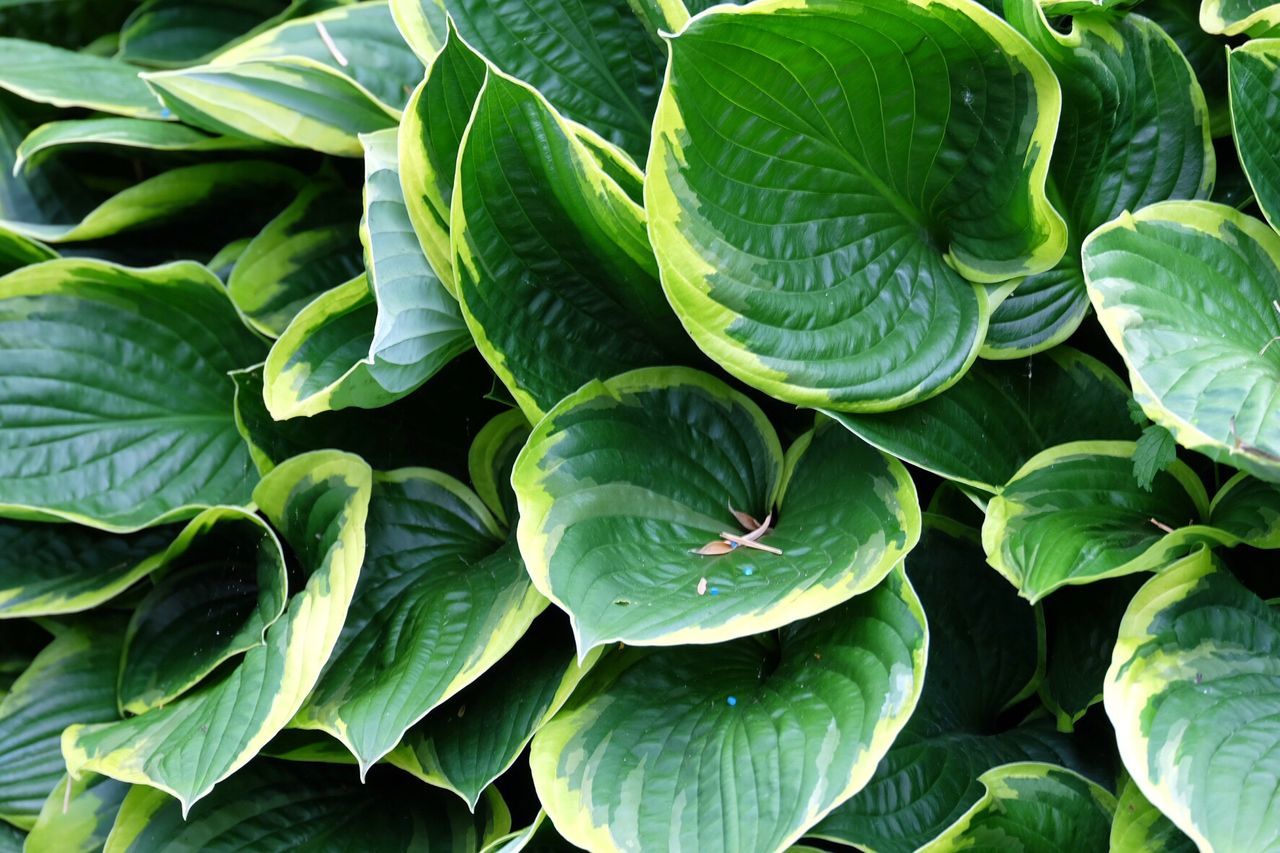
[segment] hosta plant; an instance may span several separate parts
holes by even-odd
[[[1036,851],[1280,851],[1280,232],[1280,5],[1261,0],[210,0],[0,0],[0,852],[365,850],[369,851]]]

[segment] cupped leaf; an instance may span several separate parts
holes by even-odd
[[[627,648],[610,654],[590,672],[563,710],[534,737],[530,761],[539,798],[558,830],[570,842],[589,849],[743,850],[780,851],[865,784],[916,706],[923,678],[927,632],[919,602],[901,570],[894,570],[879,586],[817,617],[789,624],[775,635],[744,638],[717,645],[656,649]]]
[[[43,804],[65,773],[58,740],[64,728],[72,724],[105,722],[118,719],[115,685],[123,632],[123,620],[109,617],[90,619],[61,630],[37,656],[0,704],[0,818],[26,830],[34,826]]]
[[[864,789],[807,834],[881,853],[907,853],[926,846],[982,799],[984,787],[978,778],[991,768],[1011,762],[1034,760],[1062,764],[1081,764],[1079,752],[1072,740],[1041,719],[1010,726],[1001,714],[1034,689],[1042,670],[1038,614],[985,566],[975,531],[936,516],[926,516],[927,527],[920,546],[907,557],[907,570],[930,622],[930,652],[920,704]]]
[[[1033,603],[1062,586],[1163,568],[1201,542],[1220,542],[1226,539],[1220,532],[1199,522],[1208,517],[1208,500],[1202,484],[1185,464],[1178,461],[1156,475],[1149,491],[1140,487],[1133,475],[1133,442],[1074,442],[1052,448],[1032,458],[989,503],[981,535],[990,564]]]
[[[1131,778],[1126,780],[1120,791],[1115,816],[1111,830],[1109,850],[1113,853],[1195,853],[1197,846],[1153,805],[1146,799],[1138,785]]]
[[[649,146],[651,123],[661,81],[665,52],[648,34],[626,0],[595,0],[587,4],[576,0],[441,0],[463,39],[501,71],[528,83],[567,117],[586,126],[641,160]]]
[[[305,586],[294,594],[284,615],[267,630],[265,645],[251,649],[225,678],[205,690],[136,717],[108,725],[73,725],[63,732],[62,745],[68,771],[75,777],[87,769],[127,782],[158,788],[180,798],[183,813],[248,761],[292,718],[313,686],[336,643],[352,598],[364,553],[364,526],[371,484],[371,471],[358,457],[330,451],[297,456],[270,472],[254,491],[255,502],[292,548],[308,577]]]
[[[246,137],[278,145],[312,149],[339,156],[357,157],[362,154],[358,134],[395,126],[396,114],[372,99],[365,89],[348,77],[315,60],[299,57],[197,66],[177,71],[147,73],[144,79],[171,111],[186,123],[213,133]]]
[[[1025,762],[1005,765],[984,773],[979,779],[987,791],[979,802],[943,835],[922,849],[922,853],[934,853],[978,849],[994,849],[1032,853],[1054,853],[1065,849],[1106,850],[1116,802],[1114,796],[1097,784],[1067,769],[1044,763]]]
[[[409,218],[429,263],[449,292],[457,295],[449,228],[450,212],[459,150],[477,98],[485,81],[486,63],[450,27],[445,42],[406,105],[399,131],[398,152],[401,185]],[[433,0],[410,0],[409,5],[435,6]]]
[[[451,213],[451,232],[458,299],[478,348],[532,422],[588,380],[605,378],[629,369],[666,362],[665,349],[679,346],[669,307],[663,299],[645,229],[645,213],[605,171],[574,130],[534,90],[491,69],[477,101],[459,153]]]
[[[1105,708],[1115,728],[1120,755],[1142,794],[1204,850],[1266,850],[1280,844],[1280,823],[1274,818],[1280,806],[1280,790],[1274,783],[1273,757],[1280,748],[1280,618],[1273,608],[1247,590],[1227,572],[1216,568],[1209,552],[1203,548],[1148,581],[1131,602],[1122,622],[1105,688]]]
[[[985,492],[997,493],[1027,460],[1049,447],[1075,440],[1136,438],[1139,431],[1128,416],[1129,389],[1110,369],[1093,358],[1069,348],[1061,347],[1025,360],[1003,363],[979,362],[945,393],[895,413],[861,414],[827,411],[829,415],[867,442],[903,460],[948,479]]]
[[[51,104],[58,107],[81,107],[119,115],[158,119],[167,115],[161,104],[139,77],[139,68],[117,60],[64,49],[39,42],[13,38],[0,38],[0,88],[27,100]]]
[[[644,193],[665,292],[688,332],[703,350],[737,378],[786,402],[846,411],[888,411],[934,395],[958,380],[978,355],[991,311],[1004,291],[979,285],[1046,271],[1063,256],[1067,230],[1043,192],[1060,100],[1057,82],[1043,58],[1007,25],[973,3],[902,4],[891,0],[769,0],[698,16],[671,42],[672,58],[655,122]]]
[[[393,749],[413,724],[491,667],[516,643],[547,603],[533,589],[513,542],[504,544],[501,530],[475,494],[453,478],[427,469],[406,469],[376,476],[366,532],[368,543],[359,586],[333,656],[311,696],[294,721],[294,727],[323,730],[340,740],[359,761],[362,773]]]
[[[46,800],[26,840],[25,853],[101,853],[122,802],[130,788],[127,784],[96,774],[86,774],[77,781],[65,775]]]
[[[281,616],[285,606],[287,578],[284,553],[273,532],[256,516],[239,509],[209,509],[191,521],[160,559],[156,585],[136,607],[127,629],[119,685],[119,705],[126,714],[139,714],[173,701],[233,656],[264,643],[265,630]]]
[[[1240,472],[1227,481],[1215,496],[1210,506],[1210,524],[1230,537],[1228,544],[1243,543],[1256,548],[1271,549],[1280,548],[1280,487]]]
[[[512,478],[519,506],[518,541],[529,573],[539,590],[571,615],[580,652],[617,640],[639,645],[711,643],[772,629],[830,608],[877,585],[918,541],[920,516],[914,486],[902,465],[825,420],[796,441],[784,460],[778,438],[761,411],[745,397],[708,375],[682,368],[643,369],[586,386],[560,403],[537,425],[516,462]],[[714,557],[694,552],[731,534],[747,535],[736,511],[773,530],[757,537],[771,552],[743,546]]]
[[[159,566],[159,557],[170,543],[175,531],[166,527],[150,529],[123,536],[107,534],[90,528],[23,521],[0,521],[0,619],[65,614],[87,610],[118,595]]]
[[[13,166],[15,172],[49,152],[71,146],[110,146],[135,149],[165,151],[202,152],[251,149],[261,147],[258,143],[234,137],[215,137],[176,123],[119,117],[104,117],[50,122],[42,125],[27,135],[17,150],[17,159]]]
[[[226,372],[261,360],[261,344],[242,326],[219,281],[201,266],[186,261],[148,269],[132,269],[92,260],[65,259],[28,267],[0,278],[0,347],[6,367],[0,386],[0,512],[11,517],[71,521],[120,532],[192,516],[203,506],[247,503],[258,475],[236,429],[232,411],[233,386]]]
[[[1053,270],[1026,278],[993,314],[982,354],[990,358],[1012,358],[1052,347],[1072,334],[1088,312],[1089,300],[1080,263],[1080,242],[1089,232],[1123,212],[1168,199],[1207,198],[1214,185],[1215,163],[1206,104],[1193,70],[1172,39],[1160,27],[1137,15],[1081,15],[1073,19],[1070,31],[1062,34],[1046,20],[1039,0],[1007,0],[1006,17],[1046,58],[1063,87],[1063,107],[1049,175],[1072,238],[1066,254]]]
[[[1265,34],[1280,24],[1280,5],[1270,0],[1201,0],[1199,19],[1201,26],[1206,32],[1225,35],[1254,34]]]
[[[302,178],[298,172],[268,161],[235,161],[210,163],[173,169],[143,181],[110,197],[74,221],[34,221],[0,219],[0,225],[35,239],[56,243],[97,239],[143,228],[184,221],[199,213],[209,213],[212,208],[238,209],[262,196],[295,187]]]
[[[302,308],[319,294],[353,278],[363,270],[356,226],[360,215],[359,204],[350,191],[336,182],[322,179],[308,183],[287,207],[254,236],[237,261],[228,280],[228,291],[233,301],[252,326],[264,335],[278,337]]]
[[[435,793],[398,771],[377,772],[363,785],[351,768],[258,759],[185,815],[177,802],[154,790],[136,785],[126,797],[105,848],[110,853],[171,853],[196,849],[213,853],[271,853],[278,850],[465,851],[478,849],[489,836],[506,832],[510,821],[505,805],[495,796],[474,816],[460,802],[441,792]]]
[[[1280,162],[1275,155],[1275,143],[1280,131],[1280,37],[1252,40],[1230,51],[1228,66],[1232,129],[1239,156],[1259,207],[1272,226],[1280,229]],[[1276,23],[1280,25],[1280,6],[1276,6]]]
[[[511,482],[511,474],[516,459],[528,438],[531,430],[528,422],[519,410],[511,410],[493,418],[477,433],[468,453],[468,471],[471,482],[476,492],[501,524],[510,525],[517,517],[516,497]]]
[[[580,664],[575,658],[573,636],[564,618],[553,612],[536,621],[511,651],[475,682],[435,709],[406,733],[400,745],[387,756],[389,762],[434,785],[456,792],[473,810],[485,788],[515,762],[538,730],[562,707],[599,654]]]
[[[1270,346],[1280,333],[1280,260],[1280,236],[1263,223],[1227,207],[1205,202],[1166,202],[1123,216],[1095,231],[1084,243],[1084,267],[1091,299],[1106,332],[1127,364],[1135,397],[1150,418],[1173,433],[1179,444],[1273,482],[1280,481],[1280,408],[1273,402],[1280,390],[1280,346]]]

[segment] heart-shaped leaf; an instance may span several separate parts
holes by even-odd
[[[230,411],[234,389],[226,373],[262,359],[261,343],[242,326],[219,281],[203,268],[187,261],[140,271],[93,260],[65,259],[24,268],[0,279],[0,351],[7,368],[0,382],[0,503],[9,517],[70,520],[107,530],[125,531],[192,516],[204,506],[247,504],[257,475]]]
[[[183,815],[221,781],[248,762],[293,717],[316,682],[337,641],[353,595],[365,549],[364,529],[372,474],[359,458],[329,450],[296,457],[272,470],[254,491],[254,500],[295,553],[307,577],[306,585],[292,596],[284,615],[267,629],[265,645],[252,648],[221,681],[166,706],[120,722],[103,725],[72,725],[63,732],[62,743],[67,769],[74,777],[87,770],[168,792],[180,800]]]
[[[547,603],[531,586],[514,543],[504,543],[502,532],[478,497],[455,479],[428,469],[406,469],[376,476],[366,533],[368,542],[359,586],[333,657],[293,725],[326,731],[344,743],[360,763],[362,772],[394,748],[409,727],[497,662],[518,640]]]
[[[940,392],[960,378],[975,358],[999,295],[983,285],[1051,269],[1066,249],[1066,228],[1043,192],[1060,101],[1057,83],[1044,59],[1006,24],[973,3],[902,4],[891,0],[769,0],[698,16],[671,43],[672,59],[654,125],[645,192],[651,234],[667,295],[689,334],[706,353],[743,381],[787,402],[846,411],[890,411]]]
[[[1280,392],[1280,346],[1270,346],[1280,334],[1280,236],[1264,223],[1221,205],[1204,202],[1166,202],[1124,215],[1093,233],[1084,244],[1084,267],[1090,295],[1103,327],[1128,366],[1135,397],[1150,418],[1173,433],[1179,444],[1273,482],[1280,482],[1280,409],[1274,402]]]
[[[864,440],[912,464],[973,488],[994,493],[1032,456],[1054,445],[1076,440],[1137,438],[1139,431],[1128,416],[1129,389],[1109,368],[1091,357],[1063,346],[1034,357],[1009,363],[979,362],[946,392],[902,411],[874,414],[826,412]]]
[[[627,648],[610,654],[590,672],[565,708],[534,737],[530,761],[539,798],[561,835],[587,849],[737,851],[780,851],[865,784],[916,706],[923,680],[927,631],[918,600],[901,570],[894,570],[879,586],[817,617],[787,625],[780,632],[713,645],[658,649]]]
[[[708,375],[682,368],[653,368],[589,384],[557,405],[535,428],[516,463],[512,478],[519,504],[519,545],[535,586],[572,616],[580,652],[618,639],[632,645],[713,643],[778,627],[828,609],[877,585],[914,545],[919,536],[919,510],[913,484],[902,465],[825,420],[797,440],[784,458],[773,428],[753,402]],[[735,509],[775,528],[745,546],[726,538],[747,536]],[[728,542],[721,557],[693,554],[708,543]]]
[[[1047,349],[1066,339],[1079,325],[1090,307],[1080,262],[1079,243],[1089,232],[1124,211],[1173,198],[1207,198],[1214,185],[1215,161],[1205,100],[1192,69],[1172,39],[1156,25],[1140,16],[1082,15],[1073,19],[1070,31],[1062,34],[1046,20],[1039,0],[1016,0],[1007,4],[1006,17],[1045,56],[1063,88],[1063,108],[1050,169],[1050,180],[1072,236],[1067,253],[1053,270],[1026,278],[994,312],[983,351],[984,357],[1011,358]],[[1061,4],[1053,4],[1053,13],[1071,12]]]
[[[1132,600],[1122,622],[1105,688],[1104,700],[1124,763],[1144,795],[1203,850],[1264,850],[1280,844],[1280,826],[1274,817],[1280,806],[1280,789],[1272,783],[1271,759],[1280,747],[1280,618],[1273,608],[1215,565],[1209,551],[1201,549],[1148,581]]]
[[[1228,62],[1232,127],[1239,155],[1260,209],[1273,227],[1280,228],[1280,163],[1275,156],[1275,140],[1280,131],[1280,37],[1253,40],[1230,51]],[[1277,6],[1277,24],[1280,24],[1280,6]]]

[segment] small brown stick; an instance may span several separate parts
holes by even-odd
[[[691,553],[699,555],[722,555],[730,552],[737,547],[728,542],[715,540],[699,548],[692,550]]]
[[[1152,524],[1163,531],[1171,534],[1175,532],[1173,528],[1161,522],[1154,517],[1149,519]]]
[[[315,26],[323,42],[335,60],[344,68],[348,66],[349,62],[339,49],[321,20],[315,20]]]
[[[719,536],[728,542],[778,555],[782,555],[783,552],[779,549],[745,537],[722,531]]]

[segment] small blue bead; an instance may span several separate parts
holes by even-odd
[[[718,587],[713,587],[709,590],[711,595],[718,595],[719,591]]]
[[[737,703],[737,699],[733,696],[729,696],[727,699],[727,704],[734,707]]]
[[[161,116],[168,119],[172,114],[169,108],[166,107],[161,109]]]
[[[749,576],[753,575],[755,569],[751,566],[744,566],[743,571],[744,575]]]

